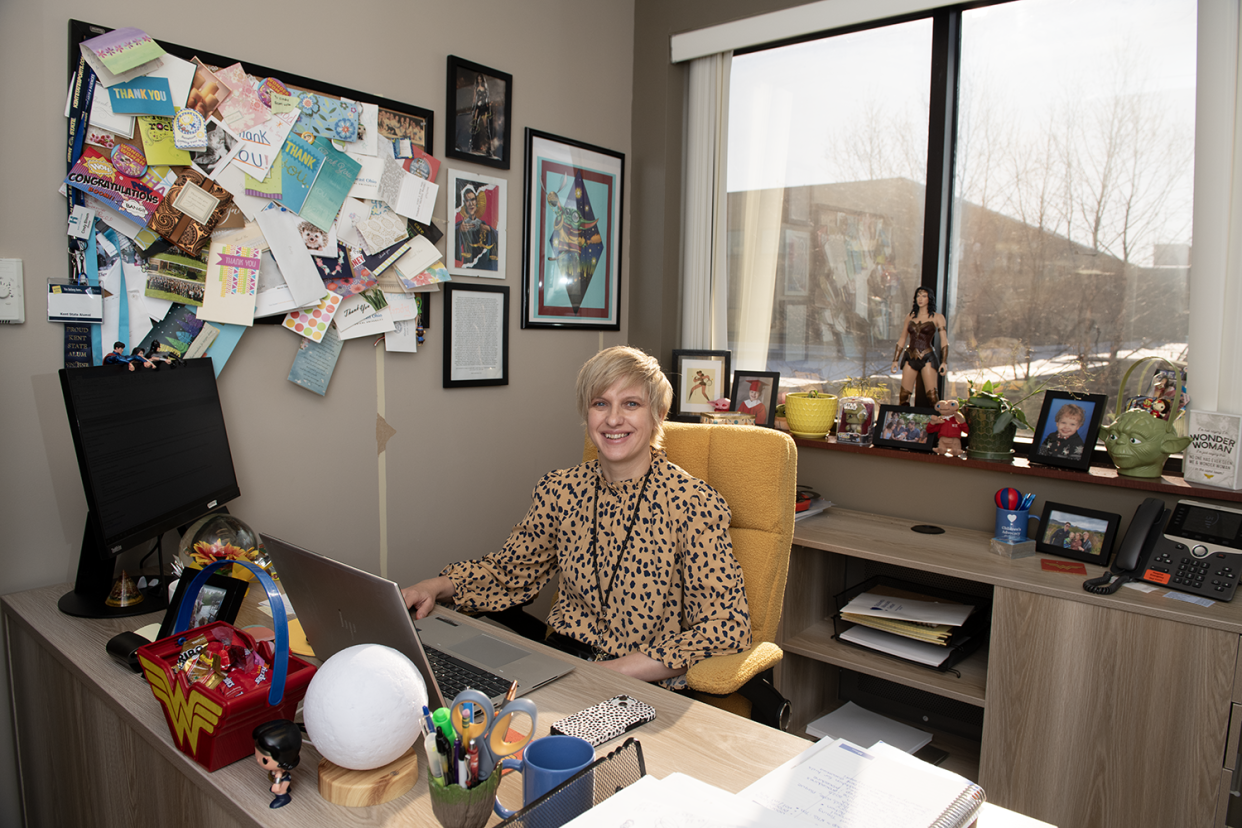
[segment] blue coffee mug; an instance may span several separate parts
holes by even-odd
[[[1004,542],[1015,544],[1024,542],[1028,540],[1028,534],[1029,520],[1039,521],[1040,517],[1029,514],[1029,510],[1010,510],[998,508],[996,513],[995,532],[995,538]]]
[[[528,805],[589,766],[595,759],[595,748],[583,738],[565,735],[549,735],[532,741],[525,747],[520,760],[509,758],[503,759],[495,773],[503,770],[516,771],[522,774],[523,804]],[[590,784],[582,785],[576,784],[556,796],[580,800],[560,802],[557,809],[560,814],[571,813],[575,816],[588,810],[593,806],[593,789]],[[497,800],[494,805],[495,813],[506,820],[516,812],[505,808]]]

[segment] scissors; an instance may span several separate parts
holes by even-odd
[[[504,704],[498,714],[486,695],[476,690],[468,689],[459,693],[454,699],[450,708],[450,722],[465,744],[474,738],[479,748],[479,779],[486,779],[500,760],[520,751],[531,741],[536,727],[537,711],[535,704],[527,699],[515,699]],[[520,714],[530,719],[525,735],[510,742],[508,735],[513,717]],[[462,712],[468,706],[473,707],[474,716],[468,716]],[[482,711],[482,721],[478,720],[478,711]]]

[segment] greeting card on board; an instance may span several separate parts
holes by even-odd
[[[185,107],[198,110],[206,118],[210,118],[217,109],[232,93],[231,88],[214,74],[199,58],[195,57],[191,60],[197,67]]]
[[[418,147],[412,147],[411,156],[402,162],[402,167],[408,172],[428,181],[435,182],[441,162]]]
[[[141,30],[133,27],[125,27],[113,30],[84,41],[80,45],[84,54],[96,56],[110,72],[119,73],[138,67],[162,56],[166,53],[151,37]]]
[[[96,197],[110,205],[140,225],[145,225],[155,214],[164,197],[163,180],[155,171],[149,170],[140,178],[131,177],[119,172],[98,150],[87,146],[65,179],[66,184]]]
[[[361,165],[347,154],[336,149],[331,142],[317,137],[313,146],[324,153],[324,162],[299,213],[305,219],[325,230],[332,226],[344,201],[347,196],[360,169]]]
[[[258,276],[261,264],[261,248],[246,244],[240,245],[213,240],[209,252],[203,304],[198,313],[199,318],[203,320],[249,326],[253,325]]]
[[[216,76],[228,86],[233,93],[219,105],[219,116],[223,122],[235,131],[245,130],[265,123],[271,115],[269,107],[263,103],[239,62],[216,72]]]
[[[397,213],[420,222],[426,223],[430,222],[438,189],[438,185],[406,172],[393,157],[383,157],[384,166],[379,187],[378,197],[394,209]]]
[[[259,180],[265,180],[279,157],[281,149],[298,116],[294,112],[271,117],[266,123],[249,129],[233,132],[239,144],[231,162],[243,172]]]
[[[296,95],[301,113],[300,121],[315,135],[350,142],[357,140],[360,111],[360,105],[354,102],[306,92]]]
[[[321,342],[317,342],[307,339],[302,339],[288,376],[288,380],[321,396],[325,395],[341,351],[343,343],[335,327],[330,325]]]
[[[312,308],[300,309],[292,311],[284,319],[283,326],[315,342],[322,341],[342,301],[342,297],[334,293],[329,293],[318,305]]]
[[[175,129],[172,118],[156,116],[140,116],[137,120],[142,139],[144,151],[148,163],[173,166],[185,166],[191,162],[190,151],[177,148]]]
[[[131,81],[114,85],[107,90],[113,113],[155,115],[171,117],[176,113],[168,79],[156,77],[142,77]]]
[[[193,168],[182,171],[166,197],[159,205],[151,221],[151,228],[165,239],[191,256],[198,256],[203,245],[208,242],[216,226],[223,218],[233,198],[225,189]]]
[[[369,157],[376,157],[379,151],[378,108],[375,104],[358,103],[360,113],[359,118],[357,140],[350,142],[335,140],[334,142],[338,149],[357,155],[363,155]]]
[[[326,157],[325,153],[303,139],[297,133],[289,133],[280,154],[280,161],[282,165],[282,196],[280,201],[283,206],[296,213],[300,212],[323,165]]]

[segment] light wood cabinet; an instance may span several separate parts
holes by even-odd
[[[1062,827],[1226,826],[1242,728],[1242,694],[1238,658],[1242,629],[1242,601],[1203,607],[1167,598],[1164,588],[1148,594],[1125,588],[1110,597],[1083,592],[1081,582],[1104,571],[1087,564],[1088,576],[1043,571],[1039,556],[1012,561],[990,553],[988,533],[950,528],[940,536],[914,533],[910,521],[839,510],[797,523],[780,642],[787,653],[778,673],[778,686],[793,704],[793,729],[800,730],[861,687],[909,723],[935,733],[933,744],[951,753],[944,766],[980,782],[991,802]],[[841,643],[833,637],[834,595],[878,573],[992,599],[991,635],[989,645],[961,662],[955,672],[940,672]]]

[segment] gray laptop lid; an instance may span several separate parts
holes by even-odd
[[[364,643],[376,643],[391,647],[408,656],[425,678],[431,707],[447,706],[451,699],[444,699],[423,647],[424,643],[473,665],[489,670],[508,682],[518,681],[518,695],[523,695],[573,670],[573,665],[551,655],[495,637],[454,619],[454,614],[438,610],[415,624],[396,583],[265,534],[263,542],[317,658],[324,660],[345,648]]]

